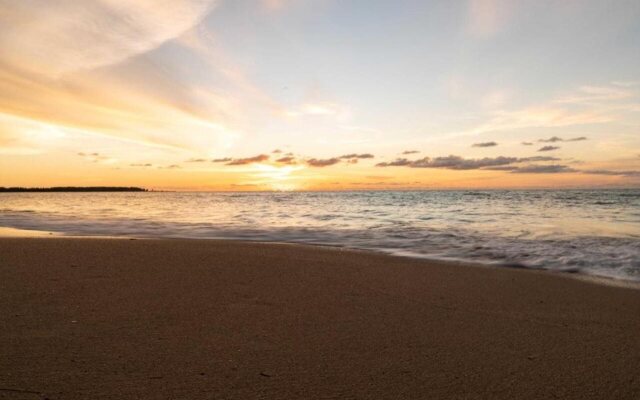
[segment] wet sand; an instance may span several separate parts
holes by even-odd
[[[1,238],[0,243],[0,399],[419,399],[436,398],[459,399],[640,399],[640,290],[595,284],[552,273],[436,263],[361,252],[303,246],[212,241],[39,238]]]

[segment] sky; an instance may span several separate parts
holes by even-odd
[[[640,3],[636,0],[518,0],[86,0],[0,0],[0,186],[139,186],[160,190],[309,190],[582,187],[640,187]]]

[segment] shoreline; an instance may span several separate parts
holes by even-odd
[[[350,251],[358,253],[368,253],[427,262],[432,262],[446,264],[453,266],[467,266],[494,269],[504,269],[528,271],[549,274],[556,276],[608,286],[640,290],[640,281],[636,280],[623,279],[609,276],[593,275],[577,272],[561,271],[543,268],[532,268],[524,266],[512,266],[498,263],[484,262],[460,259],[446,259],[410,254],[391,253],[381,249],[369,249],[323,244],[318,244],[298,242],[249,240],[216,238],[153,237],[131,236],[85,235],[68,235],[62,232],[58,232],[24,229],[8,227],[0,227],[0,240],[10,238],[91,239],[128,240],[173,240],[226,242],[228,241],[248,244],[259,243],[279,245],[288,245],[315,248],[333,249],[341,251]]]
[[[53,399],[280,398],[548,398],[556,396],[569,399],[638,398],[640,387],[635,368],[640,361],[640,293],[636,290],[585,282],[560,274],[504,268],[486,268],[412,259],[368,252],[290,244],[203,240],[163,240],[47,237],[43,238],[0,238],[0,324],[6,328],[0,331],[0,389],[31,392]]]

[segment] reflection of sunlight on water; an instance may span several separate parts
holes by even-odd
[[[258,172],[252,175],[260,180],[253,183],[268,185],[272,190],[279,191],[292,191],[298,189],[298,187],[295,183],[290,181],[294,178],[290,174],[304,168],[298,165],[294,166],[290,165],[281,166],[277,166],[265,164],[256,164],[252,167]]]
[[[591,219],[582,217],[555,215],[552,223],[536,226],[537,236],[541,238],[548,237],[556,237],[569,235],[576,236],[591,236],[627,237],[640,236],[640,229],[637,223],[629,223],[621,220],[615,221],[606,220],[602,218],[598,219]]]
[[[285,192],[290,192],[295,190],[298,189],[297,185],[294,183],[279,183],[275,182],[277,183],[271,183],[270,185],[272,189],[272,190],[276,191]]]

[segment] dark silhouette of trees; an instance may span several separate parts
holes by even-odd
[[[31,188],[21,187],[0,187],[0,192],[146,192],[149,190],[138,187],[116,187],[104,186],[82,187],[64,186],[66,187]]]

